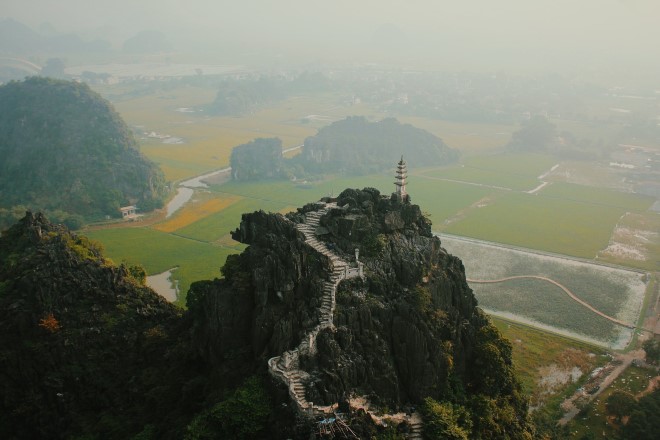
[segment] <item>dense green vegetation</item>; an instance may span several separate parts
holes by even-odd
[[[271,432],[265,427],[273,425],[276,411],[262,371],[258,373],[255,362],[225,369],[199,353],[191,336],[191,327],[199,328],[194,316],[168,303],[144,285],[144,270],[138,266],[115,265],[104,257],[98,244],[50,223],[43,216],[30,213],[0,237],[0,431],[1,438],[104,439],[160,439],[263,438]]]
[[[402,154],[410,166],[428,166],[448,164],[457,161],[458,153],[446,146],[441,139],[424,130],[419,129],[407,124],[402,124],[393,118],[387,118],[375,123],[368,122],[365,117],[349,117],[343,120],[335,122],[319,130],[318,134],[306,139],[301,154],[293,159],[296,163],[300,163],[308,174],[324,174],[337,173],[358,175],[390,170]]]
[[[622,438],[626,440],[650,440],[656,438],[660,424],[660,389],[656,389],[655,391],[643,397],[635,404],[633,404],[629,412],[630,418],[628,422],[622,429]]]
[[[191,286],[187,312],[170,305],[144,286],[145,270],[138,266],[116,266],[104,257],[98,245],[50,223],[42,216],[29,214],[0,237],[0,339],[0,376],[3,396],[0,421],[0,432],[4,437],[35,438],[158,438],[308,438],[313,426],[308,420],[294,424],[286,393],[265,380],[264,361],[299,338],[289,332],[272,331],[281,322],[301,322],[299,315],[317,307],[308,288],[318,287],[318,261],[292,231],[291,219],[256,212],[251,216],[266,221],[263,225],[252,224],[245,216],[238,234],[250,246],[239,256],[229,259],[223,271],[226,280],[202,281]],[[474,438],[529,438],[530,426],[526,416],[526,403],[512,369],[510,345],[477,309],[472,295],[455,295],[470,318],[465,338],[451,337],[453,324],[446,316],[460,311],[438,295],[438,285],[423,310],[418,310],[407,293],[391,278],[399,297],[396,308],[388,304],[387,312],[416,322],[413,332],[400,332],[406,339],[423,337],[443,342],[434,365],[445,380],[427,378],[424,393],[440,401],[441,408],[452,408],[457,419],[469,420],[464,432]],[[278,264],[286,278],[301,286],[286,293],[305,292],[295,307],[266,308],[254,303],[259,283],[278,276],[269,265]],[[363,191],[347,190],[339,196],[356,201],[367,193],[391,208],[404,222],[414,222],[409,232],[433,241],[428,224],[417,206],[395,204],[372,189]],[[376,360],[390,369],[402,354],[390,348],[384,352],[373,347],[360,350],[360,356]],[[422,251],[414,247],[387,246],[393,258],[419,264],[424,258],[407,257]],[[461,280],[460,263],[434,247],[423,246],[453,266],[452,277]],[[399,392],[388,381],[371,383],[389,400]],[[383,296],[381,275],[374,275],[374,294],[387,304],[392,300]],[[305,276],[279,263],[301,260]],[[285,338],[272,348],[262,334]],[[400,306],[415,312],[413,318],[400,313]],[[427,357],[422,346],[408,353]],[[416,328],[425,328],[427,322],[434,331],[422,334]],[[266,321],[259,314],[274,312],[273,320]],[[400,240],[404,234],[389,233],[389,240]],[[445,274],[442,264],[433,265],[433,270]],[[246,237],[245,232],[254,233],[258,243]],[[379,324],[372,331],[391,331]]]
[[[232,151],[230,159],[230,165],[232,169],[232,178],[235,180],[253,180],[270,179],[281,176],[283,161],[281,140],[277,138],[258,138],[251,142],[237,146]]]
[[[424,421],[424,439],[450,439],[457,440],[499,438],[509,436],[519,439],[531,439],[531,433],[524,431],[525,421],[514,415],[526,406],[519,383],[515,376],[511,362],[512,348],[510,343],[503,338],[495,326],[489,324],[479,329],[476,351],[476,366],[481,372],[480,377],[474,379],[473,386],[477,387],[481,392],[464,394],[459,390],[455,391],[454,401],[439,401],[426,397],[422,410]]]
[[[15,220],[12,209],[22,204],[28,208],[63,212],[59,216],[81,222],[83,217],[88,220],[105,216],[120,217],[119,207],[135,203],[141,211],[148,211],[161,206],[167,190],[162,172],[139,152],[132,134],[110,104],[83,84],[35,77],[21,82],[12,82],[0,87],[0,160],[0,186],[1,200],[0,227],[5,227]]]
[[[434,166],[448,164],[457,161],[458,153],[445,145],[442,140],[428,132],[414,127],[408,124],[401,124],[396,119],[388,118],[375,123],[369,122],[365,117],[352,116],[320,129],[316,135],[306,138],[300,154],[285,160],[281,157],[281,141],[277,139],[257,139],[252,142],[234,147],[231,157],[232,175],[235,180],[254,180],[277,177],[318,179],[322,176],[331,174],[350,175],[363,175],[390,170],[402,155],[410,166]]]

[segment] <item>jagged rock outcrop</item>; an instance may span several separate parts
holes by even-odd
[[[100,250],[85,238],[69,233],[64,227],[52,225],[43,215],[28,213],[19,223],[3,233],[0,239],[0,438],[69,438],[92,433],[101,438],[129,438],[143,430],[146,424],[154,424],[153,432],[161,437],[180,438],[176,419],[182,407],[195,408],[193,402],[200,390],[189,383],[195,375],[195,361],[187,352],[187,346],[182,339],[182,312],[144,285],[144,271],[135,267],[117,266],[103,257]]]
[[[232,237],[250,246],[240,255],[229,258],[223,270],[226,279],[194,284],[188,296],[190,310],[199,326],[195,339],[198,351],[220,365],[235,361],[240,346],[243,363],[252,358],[268,365],[273,375],[287,388],[294,407],[308,414],[320,414],[356,395],[365,396],[373,403],[396,409],[419,405],[429,398],[459,406],[471,417],[469,429],[474,438],[499,438],[502,431],[512,438],[528,438],[525,400],[511,368],[511,348],[481,312],[466,281],[462,262],[442,249],[440,239],[431,234],[430,222],[424,217],[419,207],[392,197],[383,197],[376,189],[346,190],[332,203],[328,200],[308,205],[289,215],[258,213],[244,214],[240,226]],[[337,284],[331,325],[324,325],[324,284],[336,280]],[[364,277],[337,280],[339,273],[358,272],[361,263]],[[485,421],[503,425],[496,433]],[[335,264],[347,265],[337,273]]]
[[[345,190],[338,198],[309,204],[286,216],[258,211],[244,216],[233,237],[249,245],[243,253],[229,257],[222,269],[225,278],[194,283],[188,294],[188,312],[181,312],[143,285],[144,272],[135,267],[115,266],[89,241],[30,213],[0,237],[0,435],[4,438],[71,438],[88,432],[104,438],[130,438],[138,434],[148,438],[263,438],[307,438],[314,429],[312,417],[352,408],[354,432],[369,438],[384,427],[387,416],[400,421],[396,431],[413,439],[450,429],[466,438],[531,438],[525,403],[511,366],[511,347],[477,308],[460,260],[446,253],[418,207],[394,197],[384,197],[375,189]]]

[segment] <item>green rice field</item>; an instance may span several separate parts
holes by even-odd
[[[149,275],[157,274],[178,266],[174,278],[179,280],[180,294],[177,301],[178,305],[185,305],[185,297],[191,283],[198,280],[209,279],[220,277],[220,269],[228,255],[237,251],[229,248],[215,246],[205,243],[161,232],[148,228],[120,228],[91,231],[87,231],[83,234],[103,244],[106,256],[118,264],[123,262],[130,265],[141,264],[146,270]]]
[[[471,211],[465,218],[450,224],[445,231],[455,235],[460,235],[556,253],[592,259],[603,249],[607,247],[611,233],[618,220],[627,211],[620,207],[596,204],[545,196],[542,194],[509,193],[501,195],[494,203]]]
[[[240,224],[242,214],[259,210],[277,212],[285,206],[275,202],[267,202],[255,199],[243,199],[238,202],[219,212],[203,218],[191,224],[176,231],[176,235],[205,242],[214,242],[238,228]]]
[[[441,236],[443,247],[463,260],[468,280],[495,280],[514,276],[529,275],[546,277],[563,285],[588,304],[607,315],[633,325],[638,321],[646,290],[646,281],[643,273],[559,257],[503,247],[494,244],[446,236]],[[625,348],[632,335],[631,330],[610,321],[577,303],[555,285],[539,279],[514,279],[499,283],[487,284],[469,283],[482,307],[495,313],[512,315],[591,342],[616,348]]]
[[[628,211],[646,211],[654,203],[655,199],[649,196],[638,194],[615,191],[610,189],[559,182],[556,182],[544,188],[540,193],[543,197],[552,198],[556,198],[568,201],[580,202],[588,204],[600,205],[618,208]]]

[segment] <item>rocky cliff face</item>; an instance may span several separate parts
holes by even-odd
[[[68,438],[90,433],[106,438],[232,438],[308,438],[313,429],[309,416],[356,407],[355,401],[366,402],[386,413],[421,406],[426,438],[531,438],[525,403],[511,366],[511,348],[478,308],[466,281],[461,261],[444,250],[418,206],[381,196],[376,189],[346,190],[335,200],[309,204],[286,216],[261,212],[245,214],[233,237],[250,246],[241,254],[229,257],[222,270],[224,278],[194,283],[188,294],[188,312],[177,310],[143,285],[144,271],[115,265],[105,259],[94,244],[46,221],[43,216],[29,214],[0,237],[0,436],[4,438]],[[376,435],[369,414],[359,414],[348,421],[363,439]],[[408,438],[419,438],[419,413],[398,426],[413,433]]]
[[[130,438],[149,424],[177,439],[175,417],[168,418],[168,414],[176,414],[189,403],[196,390],[188,384],[194,374],[195,365],[180,337],[185,331],[182,325],[182,312],[143,285],[144,272],[138,268],[118,267],[103,257],[100,250],[86,239],[70,233],[63,227],[52,225],[41,214],[29,214],[2,234],[0,246],[0,438],[71,438],[84,433],[100,436],[92,438]]]
[[[427,398],[450,402],[463,408],[471,417],[471,438],[496,438],[485,420],[501,425],[511,438],[524,438],[527,434],[526,405],[512,371],[510,346],[497,332],[480,310],[466,282],[462,262],[442,249],[440,239],[431,234],[430,224],[418,206],[381,196],[376,189],[345,190],[336,200],[337,206],[322,217],[314,233],[334,255],[356,267],[362,262],[364,277],[343,280],[337,289],[332,326],[321,329],[316,339],[316,350],[311,354],[302,353],[296,371],[300,369],[306,401],[327,405],[341,403],[351,396],[365,396],[372,402],[392,409],[421,404]],[[333,261],[305,243],[305,236],[295,228],[319,207],[311,203],[288,216],[258,212],[244,215],[240,227],[233,235],[235,239],[250,245],[244,253],[229,259],[223,270],[226,279],[194,284],[188,296],[190,310],[199,324],[195,340],[200,353],[219,365],[254,358],[265,364],[269,358],[297,348],[312,327],[319,324],[324,282],[332,272]]]

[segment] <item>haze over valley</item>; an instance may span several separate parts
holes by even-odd
[[[660,58],[660,3],[649,0],[522,1],[279,1],[23,1],[5,0],[0,12],[0,295],[4,333],[0,356],[4,378],[0,435],[9,438],[310,438],[621,438],[650,439],[660,428],[658,417],[660,226]]]

